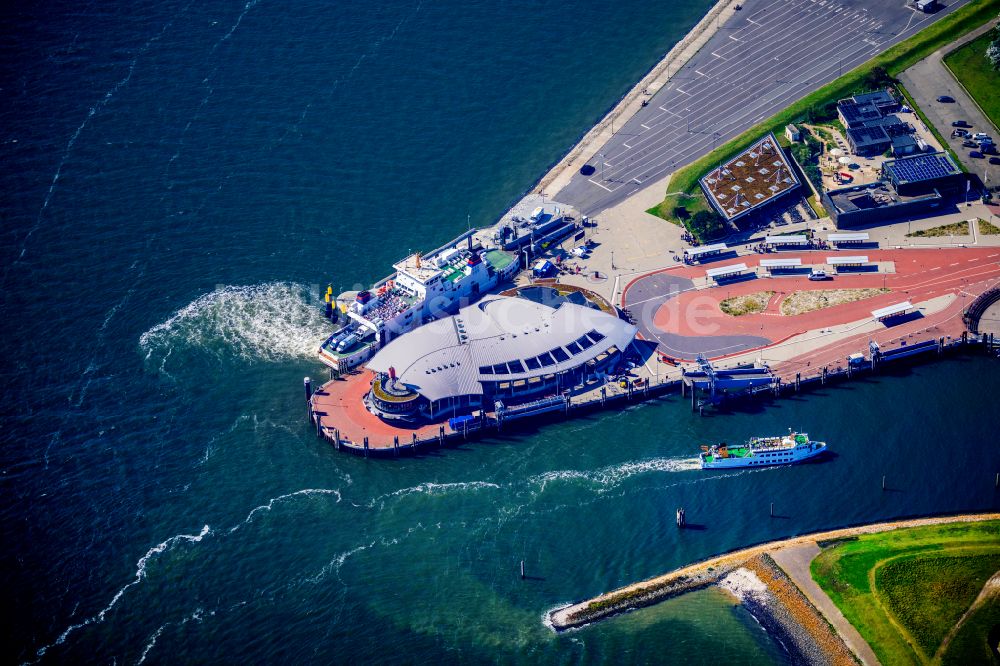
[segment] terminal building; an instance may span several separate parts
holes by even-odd
[[[636,335],[636,327],[592,303],[581,304],[564,298],[556,304],[517,296],[489,296],[449,317],[426,324],[384,346],[366,366],[376,374],[365,400],[368,409],[385,420],[424,423],[469,414],[476,410],[520,403],[562,393],[613,370]]]
[[[950,205],[949,200],[964,189],[966,177],[946,153],[939,152],[887,160],[883,163],[880,181],[871,184],[851,186],[822,192],[822,198],[824,205],[838,228],[848,228],[894,220],[902,216],[917,215]]]

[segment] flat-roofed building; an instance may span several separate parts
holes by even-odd
[[[798,190],[801,183],[773,134],[769,133],[727,162],[714,169],[701,178],[699,182],[713,208],[728,221],[732,222],[764,207]]]
[[[891,144],[892,153],[894,157],[900,157],[914,154],[919,151],[919,145],[915,138],[907,134],[892,137]]]
[[[878,125],[870,126],[865,125],[847,129],[847,137],[852,153],[856,155],[867,156],[878,155],[888,150],[892,144],[892,139],[882,126]]]
[[[925,194],[932,192],[957,191],[963,187],[967,177],[955,164],[947,153],[936,152],[884,161],[882,168],[882,177],[889,181],[899,194],[909,196]]]
[[[838,102],[837,106],[839,118],[847,128],[861,127],[867,122],[879,119],[882,115],[877,106],[871,103],[858,103],[851,99],[845,99]]]
[[[494,296],[462,309],[457,314],[419,327],[383,347],[366,366],[377,374],[365,401],[370,411],[385,419],[428,423],[494,406],[494,400],[512,404],[559,393],[613,368],[636,335],[637,327],[599,308],[564,301],[556,308],[521,297]]]

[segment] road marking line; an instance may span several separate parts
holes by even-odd
[[[938,270],[942,267],[938,266],[937,266],[934,267],[928,270],[932,271]]]
[[[650,130],[653,128],[651,127],[641,123],[641,127],[646,128],[644,129]]]
[[[611,193],[615,192],[611,189],[598,182],[597,182],[592,179],[588,179],[589,181],[590,182],[602,188]]]
[[[743,41],[731,35],[729,35],[729,38],[736,42],[740,42]]]
[[[632,146],[626,143],[623,143],[623,146],[626,148],[631,149],[632,147]]]
[[[960,262],[956,262],[949,265],[950,266],[955,266],[959,265]]]

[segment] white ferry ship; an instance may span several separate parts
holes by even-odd
[[[744,445],[728,446],[725,443],[711,446],[702,446],[703,451],[700,455],[702,469],[735,468],[780,465],[798,463],[816,457],[827,450],[826,443],[809,439],[808,433],[797,433],[790,430],[787,436],[752,438]]]
[[[494,234],[495,247],[485,248],[473,238],[480,230],[470,230],[441,247],[425,255],[414,253],[393,265],[394,273],[370,289],[334,297],[330,287],[326,294],[328,308],[337,307],[341,324],[318,348],[320,360],[337,372],[344,373],[364,363],[389,341],[425,323],[456,312],[461,307],[476,301],[498,285],[511,280],[520,268],[522,255],[526,248],[534,255],[555,238],[561,238],[578,228],[571,217],[565,217],[560,207],[549,205],[537,208],[528,220],[522,220],[520,225],[500,226]]]

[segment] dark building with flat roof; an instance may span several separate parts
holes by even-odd
[[[863,126],[870,127],[878,126],[885,130],[890,137],[913,133],[914,129],[911,125],[894,114],[889,114],[877,119],[866,122]]]
[[[918,152],[920,147],[916,140],[910,134],[905,134],[897,136],[893,136],[891,140],[892,142],[891,147],[893,156],[896,157],[911,155]]]
[[[856,95],[850,98],[839,100],[837,106],[839,118],[847,128],[860,127],[869,122],[876,121],[884,116],[900,111],[902,107],[899,101],[885,89]]]
[[[874,104],[859,104],[850,99],[839,101],[837,106],[839,115],[841,120],[847,128],[853,128],[862,127],[866,122],[880,118],[882,114]]]
[[[919,196],[901,196],[887,180],[867,185],[856,185],[823,192],[821,196],[823,203],[838,229],[849,228],[891,221],[904,216],[918,215],[931,210],[945,207],[949,205],[939,192],[935,192]]]
[[[902,109],[900,102],[886,90],[881,90],[857,95],[852,98],[856,104],[874,104],[883,115],[897,112]]]
[[[879,125],[851,128],[847,130],[847,139],[853,154],[860,155],[878,155],[888,150],[892,144],[892,140],[888,133]]]
[[[882,178],[891,183],[894,189],[902,195],[911,196],[927,194],[933,191],[944,192],[957,192],[964,188],[967,176],[957,167],[948,154],[940,152],[905,157],[884,161],[882,168]]]

